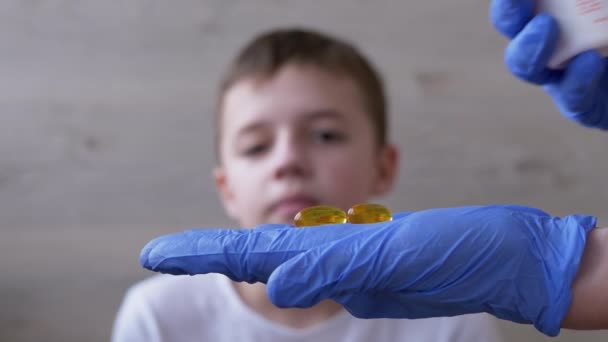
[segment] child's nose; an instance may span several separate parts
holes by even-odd
[[[309,173],[310,167],[310,162],[307,154],[307,150],[305,144],[300,144],[296,139],[290,138],[286,138],[276,146],[274,160],[274,174],[275,178],[279,178],[295,176],[303,177]]]

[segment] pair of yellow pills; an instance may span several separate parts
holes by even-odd
[[[345,223],[362,224],[383,222],[392,220],[392,213],[384,206],[377,204],[359,204],[350,208],[346,213],[342,210],[338,208],[330,206],[317,206],[306,208],[297,213],[293,220],[296,227],[300,227],[315,226],[327,224],[343,224]]]

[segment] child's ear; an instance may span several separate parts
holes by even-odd
[[[213,174],[215,185],[227,215],[231,218],[235,220],[239,217],[236,214],[237,210],[234,201],[234,196],[230,188],[226,173],[224,169],[220,166],[221,167],[217,167],[213,170]]]
[[[385,195],[393,189],[398,174],[399,154],[397,147],[394,145],[387,144],[386,146],[382,147],[378,155],[378,172],[372,195],[381,196]]]

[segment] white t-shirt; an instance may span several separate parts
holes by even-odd
[[[376,342],[401,341],[428,342],[465,342],[500,341],[493,318],[485,314],[466,315],[448,318],[435,318],[414,320],[396,319],[357,319],[344,310],[322,323],[306,329],[295,329],[270,321],[244,304],[227,277],[217,274],[192,276],[174,276],[158,275],[137,284],[128,291],[116,318],[112,338],[112,342],[132,342],[145,341],[150,342],[215,341],[219,342],[280,341],[302,341],[329,342],[344,341],[355,342],[372,341]]]

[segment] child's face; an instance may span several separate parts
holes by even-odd
[[[393,146],[378,147],[369,115],[365,110],[359,88],[350,79],[342,78],[314,67],[287,65],[269,80],[243,79],[230,88],[224,96],[220,123],[221,135],[220,147],[221,165],[215,171],[215,179],[225,207],[229,215],[246,228],[267,223],[292,223],[294,215],[303,208],[315,205],[333,205],[345,210],[355,204],[365,202],[372,196],[385,194],[392,187],[397,163],[397,153]]]

